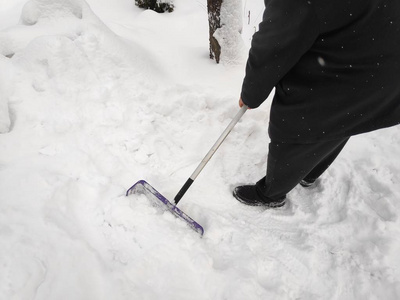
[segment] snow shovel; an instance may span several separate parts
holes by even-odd
[[[150,184],[143,180],[136,182],[132,187],[127,190],[126,195],[127,196],[131,194],[145,194],[155,205],[164,209],[172,213],[172,214],[186,222],[190,227],[201,235],[203,235],[204,231],[203,227],[187,215],[181,210],[177,206],[178,203],[200,173],[205,166],[222,143],[249,107],[244,105],[236,115],[218,139],[186,182],[177,194],[174,199],[175,204],[173,204],[153,187]]]

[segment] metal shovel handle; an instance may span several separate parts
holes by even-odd
[[[209,151],[195,170],[190,177],[186,182],[178,193],[174,198],[175,204],[179,204],[178,203],[186,192],[197,177],[211,158],[225,139],[229,134],[237,123],[248,109],[248,108],[245,104],[239,111],[229,124]]]

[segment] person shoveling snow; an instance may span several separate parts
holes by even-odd
[[[270,141],[266,176],[253,185],[237,186],[232,193],[238,200],[246,204],[279,207],[285,204],[286,194],[298,184],[309,187],[330,166],[351,136],[399,124],[400,120],[400,38],[400,2],[392,0],[367,0],[345,1],[309,0],[265,0],[266,7],[260,29],[253,37],[246,68],[246,73],[243,83],[239,106],[246,105],[250,108],[257,108],[262,104],[275,86],[276,90],[271,109],[269,128]]]

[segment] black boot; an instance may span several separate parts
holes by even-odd
[[[316,180],[310,180],[304,179],[302,180],[301,180],[299,184],[303,187],[308,188],[308,187],[312,187],[314,185],[315,181]]]
[[[255,206],[264,206],[272,208],[280,207],[285,204],[285,197],[280,199],[276,200],[271,199],[264,196],[262,194],[258,189],[256,185],[245,185],[236,187],[233,191],[233,195],[236,199],[245,204]]]

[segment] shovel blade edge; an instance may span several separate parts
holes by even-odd
[[[176,217],[185,221],[187,225],[202,236],[204,232],[203,227],[191,218],[181,210],[175,205],[173,204],[153,187],[148,183],[144,180],[140,180],[135,183],[132,187],[127,190],[126,195],[127,197],[131,194],[144,194],[157,206],[172,213]]]

